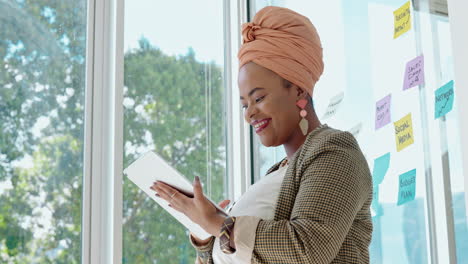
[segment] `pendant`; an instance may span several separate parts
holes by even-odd
[[[299,124],[300,127],[303,134],[304,135],[306,135],[308,131],[308,125],[309,127],[307,120],[304,118],[302,118]]]

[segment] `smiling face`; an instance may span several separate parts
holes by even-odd
[[[301,118],[299,114],[300,109],[296,106],[296,102],[300,99],[308,99],[307,94],[300,88],[286,81],[275,73],[267,69],[252,62],[244,65],[239,71],[239,75],[238,82],[241,99],[241,103],[244,109],[244,117],[247,123],[251,124],[265,147],[282,145],[290,141],[293,137],[301,135],[299,124]]]

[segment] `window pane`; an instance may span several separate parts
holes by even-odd
[[[225,111],[224,106],[225,89],[223,83],[224,47],[223,34],[223,10],[222,1],[211,0],[197,1],[160,1],[142,0],[125,2],[125,20],[124,135],[125,167],[142,154],[150,150],[155,151],[190,180],[197,174],[203,182],[205,194],[215,201],[220,201],[226,197],[226,178]],[[194,263],[195,253],[189,242],[186,229],[129,181],[124,178],[123,263]]]
[[[86,25],[86,0],[48,1],[2,0],[0,4],[0,179],[0,263],[81,263],[81,232],[83,153]]]

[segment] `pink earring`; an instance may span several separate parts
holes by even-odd
[[[305,110],[305,106],[306,106],[308,102],[304,99],[300,99],[300,100],[296,102],[296,105],[301,108],[300,115],[302,118],[299,124],[301,130],[304,136],[305,135],[306,135],[308,131],[308,122],[305,118],[307,115],[307,111]]]

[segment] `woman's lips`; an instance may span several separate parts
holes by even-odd
[[[257,134],[261,132],[263,130],[270,124],[271,120],[272,119],[265,119],[259,122],[254,125],[255,131]]]

